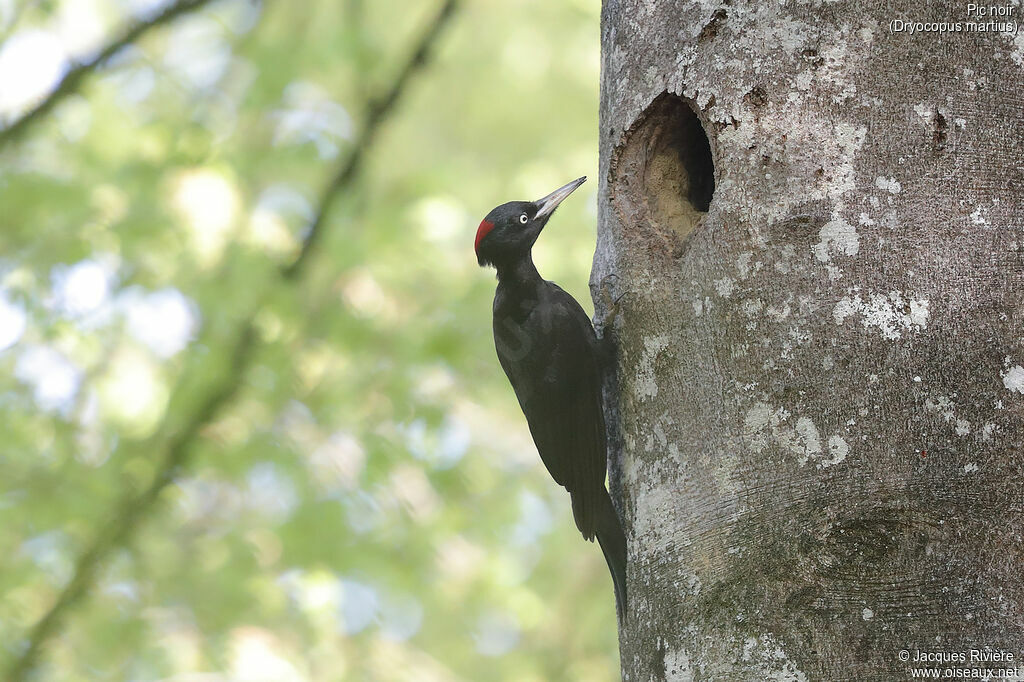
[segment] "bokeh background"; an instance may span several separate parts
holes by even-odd
[[[25,680],[612,680],[618,669],[613,592],[598,546],[582,542],[571,521],[567,495],[546,476],[493,351],[489,321],[494,272],[477,268],[472,247],[476,224],[491,207],[509,199],[535,199],[576,176],[597,171],[598,0],[463,0],[370,142],[359,143],[373,101],[388,89],[441,5],[423,0],[220,0],[205,3],[145,32],[69,85],[55,106],[0,141],[0,678],[13,679],[35,640],[45,639]],[[44,99],[68,74],[137,22],[149,22],[170,4],[151,0],[0,0],[0,123],[9,126]],[[592,310],[587,284],[596,222],[596,182],[590,182],[560,209],[535,250],[538,267]],[[281,276],[326,200],[329,206],[318,242],[294,277]],[[324,191],[358,146],[364,162],[333,194]],[[57,604],[51,637],[32,629]],[[78,559],[92,547],[96,565]]]

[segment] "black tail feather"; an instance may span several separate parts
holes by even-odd
[[[622,527],[608,492],[602,487],[601,494],[597,495],[596,510],[596,535],[603,552],[611,574],[613,581],[620,622],[625,620],[626,614],[627,597],[626,582],[626,541]]]

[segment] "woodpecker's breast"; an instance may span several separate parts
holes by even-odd
[[[596,341],[588,318],[582,308],[566,293],[555,285],[546,282],[530,295],[498,293],[495,300],[493,329],[497,354],[502,366],[525,409],[537,391],[558,392],[578,385],[583,377],[588,379],[597,372],[593,348]]]

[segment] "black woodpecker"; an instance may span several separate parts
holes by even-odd
[[[479,225],[474,244],[479,265],[496,267],[498,282],[493,305],[493,330],[497,356],[515,392],[544,465],[555,481],[570,492],[574,521],[586,540],[598,539],[611,573],[621,619],[626,617],[626,544],[622,528],[605,485],[607,448],[602,396],[602,351],[593,327],[582,306],[559,286],[540,277],[532,259],[532,247],[558,205],[587,179],[582,176],[536,201],[512,201],[494,208]]]

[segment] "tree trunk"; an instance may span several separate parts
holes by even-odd
[[[934,668],[940,677],[971,675],[972,669],[1024,667],[1024,478],[1022,450],[1024,411],[1024,123],[1024,37],[1011,34],[1023,10],[1014,0],[1008,16],[979,16],[967,3],[853,0],[792,2],[605,0],[602,23],[601,168],[600,232],[592,285],[600,319],[607,315],[617,344],[618,384],[610,409],[613,487],[629,535],[629,611],[620,628],[624,680],[909,680],[912,668]],[[892,20],[952,23],[945,31],[893,32]]]

